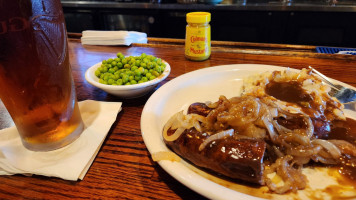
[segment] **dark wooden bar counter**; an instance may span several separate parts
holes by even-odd
[[[134,44],[128,47],[124,46],[82,46],[79,39],[73,37],[69,42],[70,58],[79,101],[90,99],[101,101],[123,102],[122,109],[95,159],[84,180],[75,182],[54,178],[34,175],[30,177],[22,175],[0,176],[0,199],[165,199],[204,199],[206,198],[186,187],[167,174],[157,163],[153,162],[141,136],[140,123],[140,116],[146,102],[152,93],[136,99],[120,99],[90,85],[84,78],[85,71],[91,66],[105,59],[115,56],[117,52],[121,52],[125,55],[138,55],[142,53],[150,54],[165,59],[170,65],[172,70],[169,76],[161,85],[185,73],[199,69],[214,66],[230,64],[267,64],[295,68],[299,69],[311,66],[328,76],[356,87],[356,56],[348,55],[315,54],[315,46],[278,45],[230,42],[213,42],[211,59],[201,62],[193,62],[184,58],[184,40],[174,39],[149,38],[149,44]],[[12,121],[1,102],[0,107],[0,129],[6,128],[13,125]]]

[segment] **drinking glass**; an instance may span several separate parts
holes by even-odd
[[[38,151],[47,151],[57,149],[67,145],[79,137],[84,127],[79,110],[69,61],[66,31],[63,13],[60,0],[0,0],[0,97],[11,116],[21,137],[23,145],[29,150]]]

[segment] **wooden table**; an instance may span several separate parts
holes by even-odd
[[[152,93],[140,98],[127,100],[118,98],[92,86],[85,81],[84,74],[88,68],[104,59],[115,56],[118,51],[126,55],[138,55],[142,53],[151,54],[164,59],[170,64],[172,69],[171,73],[164,83],[182,74],[203,68],[221,65],[247,63],[276,65],[300,69],[310,65],[326,75],[356,87],[356,56],[344,55],[318,54],[313,46],[302,46],[246,43],[218,42],[212,42],[212,54],[209,60],[202,62],[194,62],[186,60],[184,56],[184,40],[149,38],[149,44],[134,44],[130,47],[122,46],[118,47],[98,46],[82,46],[79,39],[69,39],[70,57],[79,101],[90,99],[104,101],[112,101],[123,102],[123,109],[118,115],[117,120],[114,124],[86,176],[82,181],[68,181],[57,178],[38,176],[27,177],[22,175],[0,176],[0,199],[143,199],[205,199],[203,197],[183,185],[170,176],[156,163],[152,161],[143,141],[140,128],[140,116],[145,103]],[[0,129],[14,125],[0,100]]]

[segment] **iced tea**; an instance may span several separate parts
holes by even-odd
[[[60,0],[51,1],[41,0],[14,0],[8,1],[0,0],[0,97],[12,117],[21,136],[24,146],[31,150],[40,151],[46,151],[56,149],[64,146],[70,143],[78,137],[83,129],[83,125],[76,99],[75,89],[69,61],[67,45],[65,24]]]

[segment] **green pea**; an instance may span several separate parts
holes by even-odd
[[[110,79],[106,82],[110,85],[111,85],[115,83],[115,80],[114,79]]]
[[[137,81],[135,80],[131,80],[130,82],[133,86],[133,84],[137,84]]]
[[[98,68],[95,72],[95,76],[100,77],[101,73],[99,69]]]
[[[119,79],[120,78],[118,74],[114,74],[114,77],[113,78],[115,81]]]
[[[140,76],[134,76],[134,80],[138,81],[141,80],[142,76],[138,75]]]
[[[129,80],[129,76],[125,74],[124,74],[122,78],[123,83],[127,83]]]
[[[154,60],[154,56],[150,55],[148,55],[147,58],[152,61]]]
[[[153,67],[153,63],[152,62],[148,62],[147,67],[148,69],[152,69]]]
[[[107,74],[105,77],[105,74],[103,79],[106,81],[108,81],[109,77],[110,78]]]
[[[147,66],[147,64],[143,62],[140,64],[141,67],[146,68]]]
[[[118,79],[116,82],[117,85],[122,85],[123,84],[123,80],[122,79]]]
[[[140,79],[144,82],[147,82],[148,80],[148,78],[146,77],[142,77],[142,79]]]
[[[134,76],[136,74],[132,71],[127,71],[126,73],[130,76]]]
[[[141,76],[142,73],[141,72],[139,69],[137,69],[134,71],[136,77],[137,76]]]
[[[152,74],[153,75],[156,77],[158,77],[160,75],[157,71],[153,71]]]
[[[142,73],[144,73],[145,69],[144,67],[141,67],[137,69]]]
[[[155,67],[153,70],[159,73],[160,75],[162,71],[161,68],[162,67]]]
[[[124,55],[120,52],[118,54],[117,52],[117,57],[122,59],[123,57],[124,59]]]
[[[108,70],[108,69],[105,65],[104,67],[100,67],[99,70],[103,73],[107,72]]]
[[[107,71],[110,73],[114,73],[116,71],[112,68],[111,68]]]
[[[156,77],[152,75],[152,76],[149,77],[149,80],[152,80],[156,78]]]
[[[136,66],[132,66],[131,69],[131,71],[134,71],[138,69],[138,67]]]
[[[117,66],[119,69],[123,68],[123,65],[120,61],[118,64],[117,62]]]

